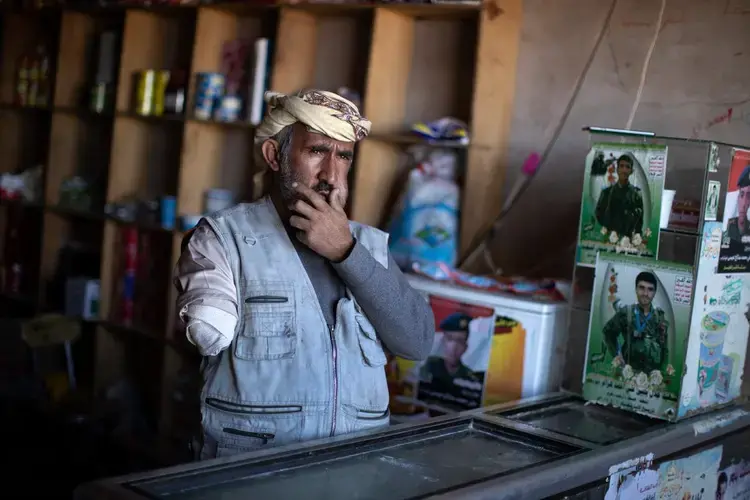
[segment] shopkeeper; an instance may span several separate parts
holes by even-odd
[[[411,287],[388,253],[388,235],[375,228],[349,221],[344,209],[348,196],[347,177],[353,160],[355,143],[368,135],[371,125],[351,102],[331,92],[309,90],[293,95],[267,93],[268,112],[256,133],[256,146],[273,175],[271,193],[253,204],[242,204],[204,218],[186,239],[176,268],[177,308],[188,338],[203,356],[201,405],[203,433],[195,443],[196,456],[202,459],[381,427],[389,424],[385,349],[398,356],[418,361],[428,357],[435,333],[433,315],[426,300]]]

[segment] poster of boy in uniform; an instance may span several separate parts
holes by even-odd
[[[471,409],[481,406],[485,374],[489,360],[494,324],[494,310],[463,304],[442,298],[430,297],[430,302],[434,313],[437,330],[432,353],[419,369],[418,400],[456,409]]]
[[[633,257],[601,253],[597,261],[591,311],[583,392],[586,399],[661,418],[672,418],[676,413],[681,384],[680,378],[685,358],[692,289],[692,274],[690,266]]]
[[[718,273],[750,273],[750,225],[748,221],[748,211],[750,207],[750,151],[735,149],[733,153],[728,182],[723,215],[722,240],[719,256]]]
[[[750,498],[750,462],[744,460],[740,460],[742,461],[731,464],[719,473],[717,482],[715,500],[729,500],[740,499],[745,500]]]
[[[584,180],[577,262],[582,265],[594,266],[597,251],[614,252],[649,257],[657,256],[662,192],[667,158],[667,147],[660,145],[596,143],[587,156]]]

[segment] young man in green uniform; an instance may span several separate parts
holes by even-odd
[[[636,293],[638,303],[620,307],[616,313],[605,325],[603,329],[603,335],[606,348],[613,357],[620,360],[622,364],[630,365],[635,372],[644,372],[648,374],[655,370],[663,371],[667,369],[668,359],[667,338],[669,325],[665,317],[664,311],[652,304],[657,288],[657,280],[653,273],[645,271],[638,274],[635,281]]]
[[[617,168],[618,182],[603,190],[598,200],[595,212],[596,219],[601,226],[617,233],[619,237],[626,236],[631,239],[635,234],[642,234],[644,213],[643,199],[639,188],[629,183],[629,179],[633,171],[633,158],[625,154],[617,159]]]
[[[430,356],[420,371],[420,392],[424,388],[422,384],[428,384],[430,394],[438,398],[449,400],[455,398],[468,401],[481,399],[482,384],[479,378],[460,360],[468,347],[469,327],[472,317],[464,313],[457,312],[448,316],[440,323],[439,328],[443,334],[444,346],[442,356]],[[464,401],[453,401],[462,403]]]

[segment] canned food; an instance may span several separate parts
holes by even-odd
[[[225,81],[224,76],[218,73],[198,73],[196,76],[196,88],[193,114],[196,119],[207,120],[211,118],[218,99],[223,95]]]
[[[238,121],[242,105],[242,102],[240,98],[235,96],[225,96],[221,99],[221,103],[216,111],[214,118],[218,121],[225,122],[233,122]]]
[[[154,114],[154,94],[156,87],[157,72],[153,70],[146,70],[137,74],[137,82],[136,105],[135,113],[142,115],[147,116]]]
[[[101,113],[105,110],[108,92],[108,87],[106,83],[96,83],[93,87],[91,91],[91,96],[90,107],[91,111],[97,113]]]
[[[153,96],[153,115],[160,116],[164,114],[165,104],[165,96],[170,77],[170,71],[156,71],[155,84]]]

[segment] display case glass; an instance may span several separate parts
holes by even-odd
[[[590,127],[591,147],[586,157],[572,299],[565,388],[597,403],[672,422],[724,405],[740,397],[742,374],[748,342],[750,287],[750,149],[695,139],[658,136],[652,133]]]
[[[528,408],[488,413],[524,423],[534,427],[592,443],[596,445],[605,445],[617,442],[640,435],[647,431],[667,425],[665,422],[622,411],[609,407],[596,406],[588,404],[577,398],[571,398],[565,401]]]
[[[390,498],[412,498],[448,490],[469,482],[482,480],[525,469],[582,450],[568,444],[539,438],[504,427],[500,424],[472,416],[428,425],[407,431],[391,433],[322,449],[289,454],[224,466],[219,465],[203,471],[162,477],[158,479],[132,483],[127,486],[139,494],[154,498],[205,499],[289,498],[299,496],[308,499],[381,499],[385,490]]]

